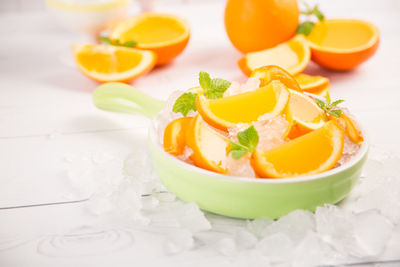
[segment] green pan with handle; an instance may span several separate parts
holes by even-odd
[[[186,163],[165,152],[160,142],[161,138],[157,134],[156,124],[153,119],[162,109],[165,103],[145,94],[129,85],[121,83],[106,83],[96,88],[93,94],[93,100],[96,107],[103,110],[128,113],[140,113],[153,120],[153,124],[149,128],[148,141],[155,168],[163,184],[173,193],[184,201],[197,203],[201,209],[226,216],[250,219],[264,217],[277,218],[297,209],[302,209],[314,211],[316,207],[329,203],[334,204],[345,198],[354,186],[359,178],[368,153],[368,144],[366,140],[362,145],[358,153],[348,162],[341,166],[317,175],[280,179],[261,179],[231,176],[215,173]]]

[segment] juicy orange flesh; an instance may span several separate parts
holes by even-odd
[[[226,168],[227,162],[227,158],[226,154],[228,143],[225,139],[214,130],[207,126],[204,122],[200,121],[200,124],[197,130],[197,139],[198,137],[197,143],[201,152],[206,159],[210,162],[224,169]]]
[[[89,71],[94,71],[100,73],[108,73],[123,72],[129,70],[133,68],[139,64],[142,58],[142,54],[123,50],[111,50],[106,49],[102,50],[89,46],[86,46],[77,56],[77,60]]]
[[[303,74],[299,74],[295,76],[295,79],[298,81],[299,85],[305,85],[309,84],[314,83],[322,79],[324,79],[324,77],[320,76],[314,76]]]
[[[248,92],[214,100],[209,100],[209,109],[214,115],[224,120],[235,123],[241,123],[256,121],[258,117],[273,110],[278,100],[278,97],[281,89],[277,88],[270,84],[264,87],[251,92]]]
[[[295,117],[300,118],[301,118],[302,121],[316,123],[320,122],[322,118],[322,113],[313,105],[309,102],[313,100],[308,101],[305,99],[296,95],[297,94],[291,94],[289,100],[290,110]]]
[[[174,155],[179,155],[183,153],[184,148],[186,144],[185,139],[186,130],[189,125],[191,118],[187,117],[183,118],[180,118],[176,120],[175,120],[168,124],[164,131],[163,145],[165,151]]]
[[[282,44],[270,49],[254,53],[250,53],[246,56],[248,65],[252,69],[258,68],[267,65],[276,65],[284,69],[287,69],[300,63],[300,56],[296,53],[300,51],[298,48],[299,44],[291,44],[297,42],[291,42]],[[296,49],[294,51],[292,47]]]
[[[288,163],[290,163],[290,173],[306,173],[312,170],[318,169],[320,165],[324,163],[331,155],[334,148],[331,142],[331,132],[325,128],[318,131],[315,131],[297,138],[269,151],[264,155],[266,160],[274,165],[274,169],[279,173],[286,173],[288,169]],[[306,152],[307,157],[304,156]]]
[[[312,32],[308,37],[311,42],[324,47],[328,48],[345,49],[349,49],[358,47],[364,45],[369,42],[374,34],[371,28],[367,25],[361,22],[353,21],[327,21],[318,24],[315,26]]]
[[[180,37],[186,30],[176,21],[171,18],[161,17],[150,17],[139,22],[133,27],[129,30],[122,34],[120,38],[124,43],[124,41],[133,40],[140,44],[147,44],[158,43],[162,42],[176,39]]]

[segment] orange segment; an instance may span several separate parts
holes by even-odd
[[[102,82],[130,81],[148,72],[155,66],[156,56],[153,52],[130,48],[105,45],[83,44],[73,44],[73,51],[76,64],[81,72],[90,78]]]
[[[183,153],[186,143],[186,132],[192,119],[191,117],[183,117],[170,122],[164,130],[163,145],[165,151],[175,156],[180,155]]]
[[[309,132],[317,129],[321,127],[326,123],[327,119],[325,115],[323,110],[316,104],[312,98],[304,94],[294,90],[290,90],[290,97],[288,106],[286,112],[286,117],[289,121],[291,126],[290,131],[287,136],[292,139]]]
[[[223,130],[233,127],[238,123],[248,123],[257,120],[262,115],[267,113],[271,114],[272,117],[281,114],[289,100],[289,90],[280,81],[276,80],[267,85],[256,90],[218,99],[206,99],[204,95],[199,95],[196,100],[196,108],[205,121],[214,127]]]
[[[363,135],[356,121],[350,116],[342,112],[342,113],[339,118],[332,116],[328,117],[332,120],[333,120],[337,121],[338,125],[343,125],[343,130],[344,128],[345,132],[350,139],[350,140],[356,144],[361,144],[364,140]]]
[[[133,41],[137,42],[137,48],[151,50],[157,54],[157,65],[165,64],[171,61],[184,50],[188,42],[190,35],[190,31],[188,23],[184,19],[170,14],[146,13],[121,21],[110,33],[110,38],[114,40],[118,40],[122,43],[129,41]]]
[[[303,71],[306,67],[309,62],[311,54],[309,46],[307,41],[303,35],[298,35],[286,42],[280,44],[272,48],[256,52],[247,53],[244,58],[238,61],[239,66],[246,75],[250,75],[252,70],[253,71],[258,68],[268,65],[276,65],[286,70],[291,74],[294,75]]]
[[[298,74],[294,77],[303,91],[309,92],[315,94],[320,95],[324,92],[326,96],[327,89],[328,91],[330,86],[329,80],[328,78],[321,76],[313,76],[305,74],[301,73],[303,74]]]
[[[260,79],[260,87],[264,86],[268,84],[273,80],[278,80],[284,84],[288,89],[290,89],[298,91],[302,91],[298,83],[294,78],[293,76],[283,69],[277,66],[273,65],[267,65],[269,66],[264,66],[256,69],[251,73],[250,77],[255,77],[259,79]]]
[[[226,155],[229,144],[228,139],[211,128],[205,123],[199,115],[196,115],[191,122],[186,133],[186,142],[189,147],[193,150],[193,154],[189,157],[195,164],[197,166],[202,168],[220,173],[227,173],[227,155]]]
[[[361,20],[339,19],[330,19],[316,24],[309,36],[307,37],[312,51],[312,60],[318,64],[326,68],[336,70],[349,70],[356,67],[371,57],[377,50],[379,43],[379,30],[372,24]]]
[[[344,133],[334,121],[330,121],[319,129],[282,145],[267,151],[254,151],[251,161],[252,165],[255,171],[260,177],[267,178],[282,178],[311,175],[320,173],[331,169],[339,159],[342,153],[344,144]]]

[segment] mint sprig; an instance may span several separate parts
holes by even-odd
[[[296,32],[299,34],[303,34],[307,36],[311,33],[315,25],[315,23],[311,20],[314,16],[318,21],[323,21],[325,17],[323,13],[319,9],[318,5],[311,7],[308,4],[304,3],[306,9],[303,11],[301,11],[301,14],[306,15],[306,21],[303,22],[299,24]]]
[[[200,85],[204,91],[205,96],[210,99],[214,99],[221,98],[223,97],[223,93],[228,89],[231,84],[230,82],[220,78],[217,78],[211,79],[209,74],[206,72],[201,71],[199,74],[199,81]]]
[[[259,141],[259,137],[257,131],[254,126],[250,126],[250,127],[243,131],[239,132],[237,136],[239,143],[239,144],[232,141],[229,141],[230,145],[231,145],[227,153],[231,153],[232,158],[236,160],[240,159],[245,153],[249,152],[253,152],[256,148]]]
[[[186,117],[190,110],[192,110],[197,111],[195,103],[196,97],[197,99],[197,94],[195,93],[189,92],[185,92],[187,93],[183,93],[175,102],[173,106],[173,112],[178,113],[180,112],[182,115]]]
[[[118,39],[114,41],[109,38],[105,36],[100,36],[99,38],[99,42],[100,41],[107,44],[117,46],[131,47],[135,47],[137,44],[137,42],[133,41],[128,41],[124,43],[121,43]]]
[[[345,101],[343,100],[337,100],[331,103],[331,100],[329,92],[327,92],[326,97],[326,102],[321,101],[323,100],[316,99],[315,98],[316,102],[320,107],[322,109],[328,114],[336,117],[340,117],[342,113],[342,111],[338,109],[334,109],[337,105]]]

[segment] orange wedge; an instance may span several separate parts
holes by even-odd
[[[330,19],[316,24],[308,37],[309,42],[312,52],[312,60],[323,67],[330,69],[343,71],[353,69],[374,55],[379,45],[379,30],[372,24],[364,21],[349,19]]]
[[[233,127],[238,123],[247,123],[255,121],[262,115],[267,113],[271,114],[272,117],[281,114],[289,100],[289,92],[285,85],[278,80],[274,80],[268,85],[253,91],[243,93],[219,99],[206,99],[204,95],[199,95],[196,99],[196,108],[204,120],[209,124],[217,129],[224,130]]]
[[[197,166],[202,168],[220,173],[227,173],[227,155],[226,155],[229,144],[228,139],[214,130],[205,123],[199,115],[196,115],[192,120],[186,132],[186,144],[193,150],[193,154],[189,157],[195,164]]]
[[[125,82],[130,81],[148,72],[154,67],[156,60],[156,56],[153,52],[136,49],[117,46],[86,44],[73,44],[73,51],[76,64],[81,72],[90,78],[100,82]]]
[[[323,110],[316,104],[312,98],[298,91],[290,90],[290,97],[287,109],[286,110],[286,117],[288,120],[290,125],[290,129],[288,133],[288,137],[292,139],[305,134],[309,132],[317,129],[321,127],[326,123],[327,119]]]
[[[269,66],[264,66],[256,69],[251,73],[250,77],[255,77],[259,79],[260,79],[260,87],[264,86],[268,84],[273,80],[278,80],[284,84],[288,89],[296,90],[297,91],[301,91],[301,89],[297,81],[295,80],[293,76],[283,69],[277,66],[273,65],[267,65]]]
[[[144,13],[142,14],[122,21],[110,32],[110,39],[114,40],[118,40],[122,43],[129,41],[133,41],[137,42],[137,48],[142,49],[151,50],[157,54],[157,65],[165,64],[171,61],[183,51],[187,44],[190,36],[190,31],[188,23],[180,17],[168,14],[150,13]]]
[[[303,91],[304,91],[318,95],[324,96],[325,97],[327,91],[329,91],[330,86],[329,79],[325,77],[321,76],[313,76],[301,73],[302,74],[298,74],[294,77]]]
[[[306,67],[309,62],[311,54],[309,46],[307,41],[303,35],[296,35],[295,37],[286,42],[280,44],[272,48],[255,52],[247,53],[243,58],[238,61],[239,66],[246,75],[250,75],[252,71],[263,66],[270,65],[276,65],[286,70],[293,75],[297,74],[303,71]]]
[[[330,119],[333,120],[337,121],[338,125],[342,126],[342,129],[344,129],[346,134],[350,139],[350,140],[356,144],[361,144],[364,140],[361,130],[355,120],[350,116],[342,112],[342,113],[339,118],[333,116],[329,116]]]
[[[282,178],[311,175],[320,173],[329,170],[334,166],[341,156],[344,144],[344,134],[342,130],[334,121],[330,121],[319,129],[296,139],[274,148],[266,151],[254,151],[251,161],[252,165],[255,171],[260,177],[267,178]]]
[[[183,117],[170,122],[164,130],[163,145],[165,151],[175,156],[180,155],[183,153],[186,143],[186,132],[189,126],[192,119],[191,117]]]

